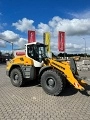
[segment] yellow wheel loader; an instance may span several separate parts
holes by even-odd
[[[62,92],[65,87],[67,81],[77,89],[82,91],[84,90],[84,86],[86,83],[80,78],[78,74],[76,65],[74,60],[72,59],[71,58],[70,62],[66,61],[62,61],[55,59],[47,57],[46,52],[46,48],[47,46],[41,43],[37,42],[32,42],[34,43],[30,43],[26,44],[26,54],[22,56],[19,56],[14,58],[8,62],[7,61],[6,74],[10,77],[11,81],[11,82],[14,86],[19,87],[23,86],[25,80],[39,80],[43,89],[47,94],[54,95],[58,95]]]

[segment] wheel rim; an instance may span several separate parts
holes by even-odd
[[[13,79],[15,83],[19,80],[19,75],[16,73],[15,72]]]
[[[47,82],[47,86],[51,88],[54,88],[55,86],[55,79],[53,78],[48,78],[46,84]]]

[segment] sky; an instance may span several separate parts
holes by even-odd
[[[70,53],[85,53],[85,47],[86,49],[87,54],[90,54],[90,0],[0,0],[0,51],[4,53],[7,52],[9,52],[10,53],[12,49],[11,43],[13,42],[14,46],[13,49],[23,48],[26,43],[27,43],[28,39],[28,30],[35,30],[36,32],[36,41],[39,42],[43,42],[43,33],[45,32],[49,32],[51,36],[51,50],[56,54],[60,53],[60,51],[58,51],[58,31],[64,31],[65,33],[65,52]],[[10,42],[10,43],[4,41],[3,39],[4,39]]]

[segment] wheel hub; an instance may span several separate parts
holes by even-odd
[[[48,78],[47,85],[50,87],[54,87],[55,85],[55,80],[51,78],[49,80]]]
[[[15,81],[18,80],[19,77],[18,74],[15,74],[14,79]]]

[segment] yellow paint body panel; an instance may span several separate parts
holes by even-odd
[[[24,65],[29,66],[30,65],[34,65],[34,64],[32,59],[27,57],[24,55],[23,56],[19,56],[15,58],[10,61],[7,62],[7,68],[5,69],[9,70],[11,70],[9,69],[13,66],[11,65]]]

